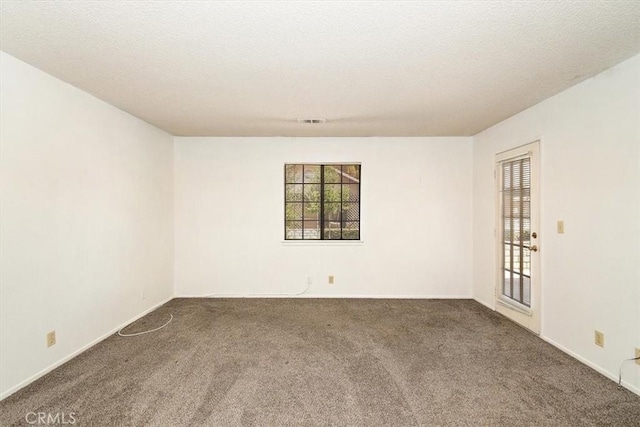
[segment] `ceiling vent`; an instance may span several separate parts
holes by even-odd
[[[296,121],[300,124],[323,124],[327,122],[327,118],[310,118],[304,119],[300,118]]]

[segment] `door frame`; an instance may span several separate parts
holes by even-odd
[[[541,264],[540,250],[541,246],[540,225],[540,138],[530,143],[505,151],[496,154],[494,163],[495,227],[494,232],[495,240],[494,244],[496,257],[495,293],[495,307],[498,312],[536,334],[540,335],[541,325]],[[531,170],[530,212],[531,231],[538,233],[535,244],[539,247],[537,252],[531,252],[531,307],[527,307],[514,301],[502,296],[502,281],[504,275],[502,261],[503,249],[502,198],[500,193],[502,183],[501,170],[500,166],[502,162],[523,157],[529,157]]]

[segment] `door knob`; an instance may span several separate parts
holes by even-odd
[[[531,251],[533,252],[537,252],[538,250],[538,249],[537,245],[532,245],[530,248]]]
[[[538,233],[534,232],[530,235],[534,238],[537,238],[537,234]]]

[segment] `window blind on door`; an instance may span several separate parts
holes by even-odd
[[[530,157],[516,159],[510,159],[501,163],[502,238],[503,242],[502,261],[503,270],[502,291],[503,295],[530,308],[531,302],[531,251],[531,164]]]

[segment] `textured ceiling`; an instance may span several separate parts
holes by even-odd
[[[174,135],[243,136],[408,136],[471,135],[640,52],[640,1],[564,1],[318,2],[217,2],[147,1],[1,2],[0,47],[6,52],[84,90]],[[329,122],[319,125],[299,124],[296,118],[326,118]]]

